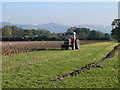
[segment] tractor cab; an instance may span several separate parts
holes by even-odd
[[[65,43],[61,45],[61,49],[64,50],[64,49],[67,50],[70,48],[68,47],[72,47],[72,50],[79,49],[79,43],[80,45],[79,40],[80,39],[76,38],[76,32],[66,32],[64,35],[65,38],[64,42]]]
[[[64,35],[65,39],[72,39],[76,38],[76,33],[74,32],[66,32]]]

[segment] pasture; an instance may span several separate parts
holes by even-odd
[[[107,53],[112,50],[117,43],[113,42],[98,42],[100,43],[95,43],[83,45],[81,45],[79,50],[74,50],[76,51],[70,50],[60,50],[59,48],[55,49],[51,49],[40,51],[22,53],[7,55],[2,55],[2,70],[3,68],[2,75],[2,87],[5,88],[118,88],[118,51],[115,55],[115,56],[109,59],[104,61],[100,61]],[[103,66],[103,68],[96,68],[89,70],[88,70],[81,74],[68,78],[63,79],[59,81],[50,81],[50,79],[54,78],[54,77],[63,75],[64,74],[72,72],[77,69],[86,65],[93,62],[97,62],[98,60],[99,62],[97,63]]]

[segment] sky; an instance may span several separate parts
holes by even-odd
[[[118,7],[118,17],[120,20],[120,2],[119,0]]]
[[[57,23],[67,25],[73,25],[90,24],[106,26],[109,26],[113,20],[113,19],[118,18],[118,3],[116,2],[2,2],[2,20],[3,22],[7,22],[15,24],[31,24],[36,25],[48,23]]]

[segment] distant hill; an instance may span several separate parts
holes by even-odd
[[[75,25],[75,27],[77,27],[90,28],[92,30],[98,30],[105,33],[110,33],[112,29],[111,26],[106,26],[106,27],[99,25],[94,25],[90,24],[92,25],[84,24],[82,25]]]
[[[78,25],[70,26],[61,24],[53,23],[42,24],[38,25],[24,24],[19,25],[17,24],[13,24],[6,22],[0,22],[0,27],[2,27],[8,25],[13,26],[11,25],[16,25],[18,27],[25,29],[34,29],[32,28],[36,29],[40,29],[38,28],[42,29],[46,29],[50,31],[51,32],[59,33],[63,32],[67,32],[65,31],[70,27],[78,27],[83,28],[81,27],[85,28],[88,28],[92,30],[98,30],[105,33],[110,33],[112,28],[110,27],[112,26],[106,26],[106,27],[99,25],[87,25],[89,24]]]
[[[54,33],[58,32],[56,33],[62,32],[66,32],[66,31],[70,26],[59,24],[53,23],[49,23],[47,24],[42,24],[37,26],[37,27],[42,29],[46,29],[52,32],[56,32]]]
[[[34,25],[28,24],[24,25],[15,25],[18,27],[25,29],[32,29],[35,28],[33,29],[38,29],[38,27]]]
[[[13,24],[6,22],[0,22],[0,28],[1,28],[8,25],[10,26],[14,25]]]

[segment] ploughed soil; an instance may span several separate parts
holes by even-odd
[[[61,48],[61,44],[63,44],[63,41],[17,41],[15,42],[12,41],[8,42],[0,42],[0,43],[2,46],[2,53],[1,51],[2,55],[7,55],[21,53],[29,52],[33,51],[37,51],[51,49]],[[80,45],[82,45],[94,43],[105,42],[109,42],[105,40],[80,40]]]
[[[103,66],[101,65],[99,65],[95,63],[91,63],[89,64],[84,67],[79,68],[79,69],[74,71],[70,73],[65,74],[59,77],[52,78],[50,81],[57,81],[67,78],[74,76],[76,76],[80,74],[81,74],[87,70],[89,70],[95,68],[103,68]]]
[[[118,50],[119,50],[120,44],[119,44],[115,46],[113,50],[108,53],[102,60],[106,60],[113,57]]]

